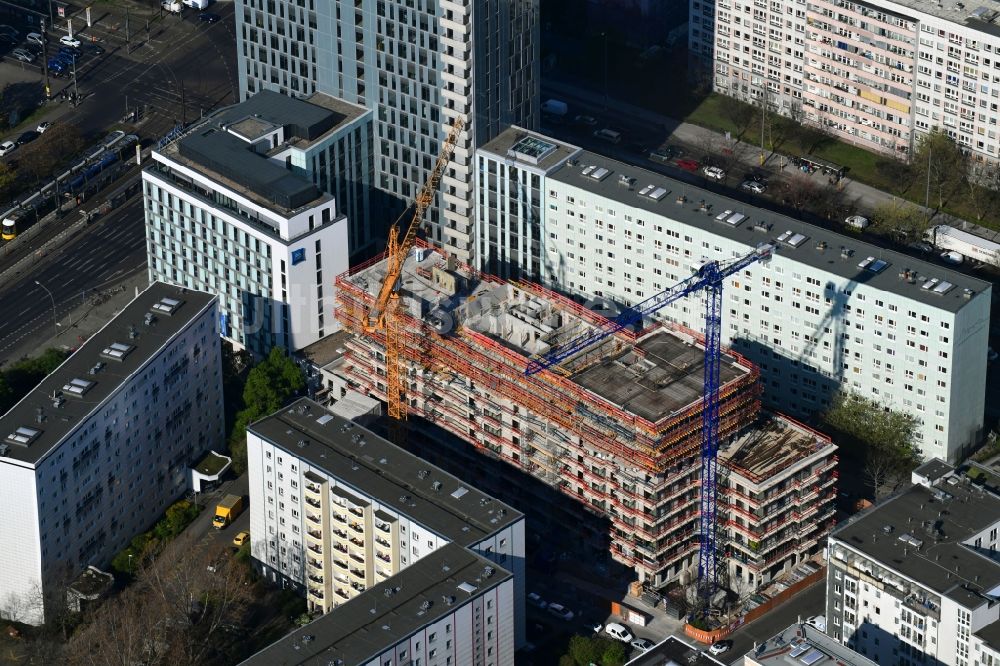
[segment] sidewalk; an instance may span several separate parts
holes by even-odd
[[[622,115],[668,130],[670,140],[693,146],[705,147],[718,145],[726,140],[725,135],[693,124],[684,122],[610,97],[608,108]],[[869,211],[881,203],[900,198],[849,178],[844,179],[845,184],[844,191],[848,199],[855,202],[863,209]],[[554,93],[564,100],[582,102],[586,107],[604,107],[604,96],[569,84],[548,79],[543,83],[543,88]],[[1000,240],[1000,233],[943,213],[937,213],[932,215],[935,223],[951,225],[992,240]],[[739,144],[750,149],[736,153],[737,159],[748,168],[758,168],[759,147],[746,144]],[[776,174],[781,172],[774,167],[774,161],[780,154],[772,153],[767,156],[764,169]],[[915,204],[921,210],[928,212],[923,206]]]

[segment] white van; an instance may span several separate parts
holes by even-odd
[[[616,131],[605,128],[594,132],[593,136],[616,144],[620,142],[622,137],[620,133]]]
[[[209,4],[209,0],[183,0],[183,4],[189,8],[199,10],[203,10],[207,8]]]
[[[183,5],[179,0],[166,0],[161,3],[164,10],[168,12],[175,13],[180,13]]]

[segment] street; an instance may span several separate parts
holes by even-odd
[[[31,351],[30,347],[53,333],[55,329],[53,318],[58,321],[98,290],[105,289],[146,267],[145,233],[141,197],[137,194],[127,203],[68,240],[65,244],[37,251],[37,262],[29,262],[26,274],[14,277],[9,284],[0,285],[0,310],[7,315],[0,321],[0,363],[4,363]]]
[[[217,3],[211,10],[222,18],[213,24],[199,21],[197,12],[187,11],[183,17],[168,15],[161,19],[155,17],[148,22],[140,16],[132,14],[130,31],[131,51],[125,44],[124,10],[107,4],[96,12],[93,27],[76,30],[85,47],[94,43],[106,51],[98,56],[86,52],[77,64],[77,87],[83,101],[75,108],[67,102],[50,101],[44,115],[35,115],[32,126],[42,119],[75,123],[85,135],[98,135],[119,124],[128,111],[143,110],[148,114],[138,122],[138,133],[150,138],[158,138],[178,122],[191,121],[209,110],[235,101],[237,83],[235,37],[233,30],[233,4]],[[31,64],[21,63],[8,56],[0,64],[0,86],[22,81],[43,81],[41,59]],[[52,96],[74,91],[71,75],[51,79]],[[50,53],[58,50],[58,37],[66,31],[57,29],[50,32]],[[27,127],[11,132],[8,138],[16,136]]]

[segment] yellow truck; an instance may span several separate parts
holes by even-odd
[[[227,495],[218,503],[213,521],[213,526],[217,529],[223,529],[232,523],[242,512],[244,508],[244,501],[242,496],[232,495]]]

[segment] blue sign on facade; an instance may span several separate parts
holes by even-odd
[[[292,251],[291,257],[291,261],[292,265],[296,265],[305,261],[305,249],[303,248],[301,249],[297,249]]]

